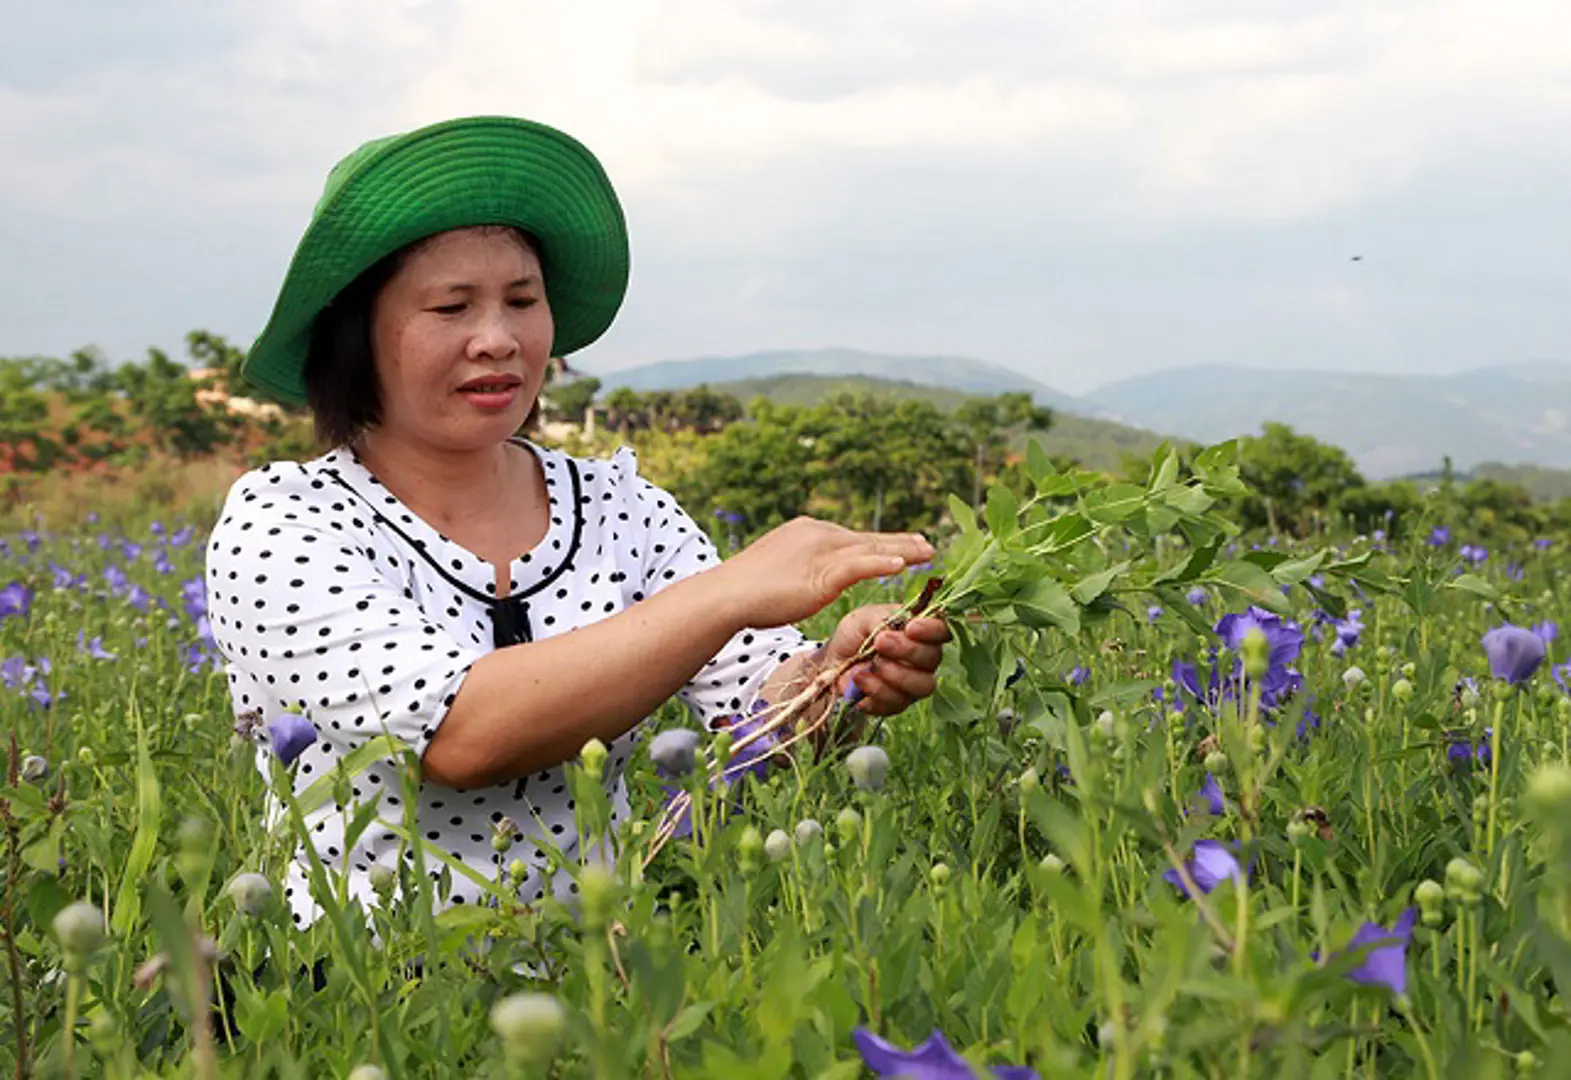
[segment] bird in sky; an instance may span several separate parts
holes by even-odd
[[[1362,261],[1363,257],[1362,255],[1355,255],[1351,257],[1351,261],[1357,262]]]

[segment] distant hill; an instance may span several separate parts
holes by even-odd
[[[640,392],[656,389],[679,389],[788,374],[806,374],[835,376],[862,375],[990,395],[1012,391],[1029,391],[1039,406],[1088,410],[1087,404],[1004,366],[982,360],[959,357],[885,354],[838,348],[799,351],[765,351],[736,356],[663,361],[606,373],[586,368],[586,373],[599,377],[607,388],[625,386]]]
[[[746,401],[760,396],[781,405],[811,406],[839,392],[862,392],[900,400],[912,399],[926,402],[947,413],[972,394],[957,390],[865,375],[854,376],[791,374],[709,383],[710,389]],[[1045,433],[1032,434],[1048,454],[1073,458],[1088,468],[1115,472],[1122,464],[1126,453],[1146,457],[1163,441],[1159,435],[1112,422],[1084,417],[1054,409],[1053,426]],[[1014,441],[1016,449],[1023,451],[1028,436],[1022,432]],[[602,378],[608,389],[621,384],[613,374]]]
[[[1449,454],[1459,470],[1485,462],[1529,462],[1542,466],[1571,467],[1571,364],[1542,361],[1449,375],[1408,376],[1298,371],[1272,372],[1216,366],[1168,370],[1111,384],[1086,396],[1104,411],[1139,426],[1177,432],[1207,443],[1258,431],[1265,420],[1279,421],[1348,451],[1370,479],[1428,471]]]
[[[1571,498],[1571,469],[1559,469],[1530,465],[1511,466],[1495,462],[1486,462],[1475,466],[1468,471],[1471,478],[1490,479],[1523,487],[1537,501],[1550,502]]]

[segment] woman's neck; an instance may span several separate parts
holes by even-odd
[[[383,436],[373,431],[351,445],[361,462],[397,498],[438,529],[484,517],[511,503],[526,456],[505,442],[477,451],[445,451]]]

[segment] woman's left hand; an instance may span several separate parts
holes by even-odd
[[[940,618],[924,617],[913,619],[901,630],[883,629],[874,641],[875,657],[850,669],[835,685],[842,695],[853,680],[865,695],[856,708],[865,714],[883,716],[896,714],[935,691],[935,672],[942,661],[942,645],[953,637],[944,621]],[[883,604],[857,607],[842,618],[825,648],[825,666],[832,667],[857,654],[869,634],[899,609],[899,605]]]

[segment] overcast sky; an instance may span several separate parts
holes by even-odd
[[[182,354],[184,332],[201,326],[248,345],[262,325],[329,166],[362,140],[468,112],[512,113],[562,126],[600,155],[627,208],[635,270],[617,325],[578,359],[598,371],[666,358],[828,345],[991,358],[1071,393],[1150,370],[1200,362],[1418,373],[1571,355],[1571,4],[1556,0],[560,0],[0,0],[0,355],[63,354],[91,342],[126,360],[154,345]]]

